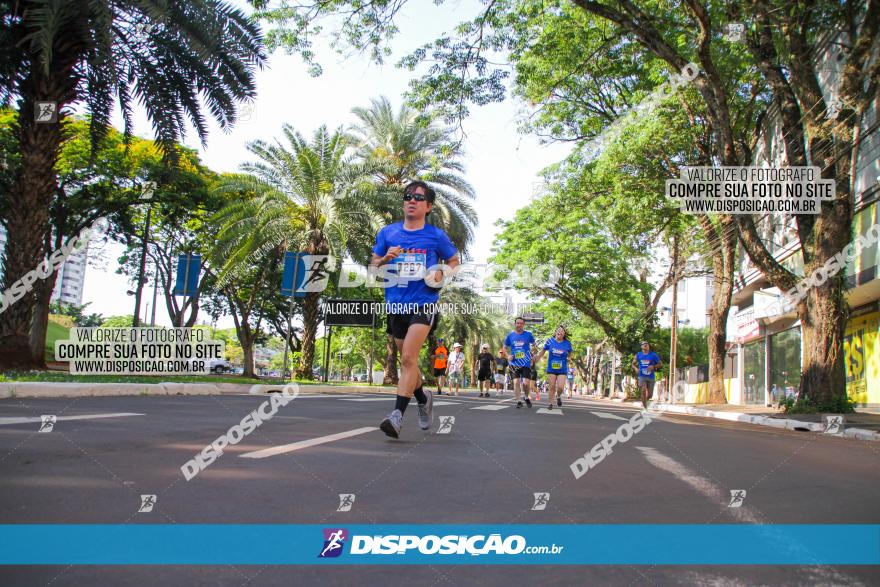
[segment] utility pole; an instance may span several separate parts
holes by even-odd
[[[141,299],[144,282],[144,277],[151,218],[152,205],[148,204],[142,240],[142,248],[139,266],[137,286],[135,292],[135,307],[133,316],[132,327],[140,327],[140,311]]]
[[[154,278],[153,290],[152,307],[150,324],[151,328],[155,326],[156,313],[157,291],[158,267],[155,267]]]
[[[676,383],[677,339],[677,328],[678,324],[677,307],[677,286],[679,278],[678,272],[679,256],[679,242],[677,233],[673,238],[672,271],[673,275],[672,282],[671,334],[670,351],[670,363],[668,392],[670,403],[672,403],[675,383]]]

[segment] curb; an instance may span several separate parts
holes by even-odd
[[[249,394],[254,385],[261,385],[273,390],[280,385],[264,383],[186,383],[170,382],[148,383],[87,383],[65,382],[2,382],[0,386],[0,398],[100,397],[144,395],[200,395]],[[300,391],[330,394],[375,393],[390,393],[391,387],[367,387],[320,385],[300,385]]]
[[[654,404],[664,412],[685,414],[766,426],[783,429],[816,432],[822,433],[826,427],[821,423],[806,422],[783,418],[774,418],[734,412],[721,412],[692,407],[666,404]],[[828,436],[842,436],[862,440],[880,442],[880,433],[858,428],[844,428],[844,433]],[[640,405],[638,402],[629,402]]]

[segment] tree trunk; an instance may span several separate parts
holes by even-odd
[[[312,380],[313,378],[312,366],[314,357],[316,333],[319,319],[318,305],[319,299],[319,292],[309,292],[306,295],[303,305],[303,319],[304,327],[303,332],[301,360],[296,374],[298,378]]]
[[[60,103],[57,123],[35,123],[35,97],[51,101],[53,96],[62,95],[61,89],[52,86],[51,79],[32,71],[31,77],[24,83],[26,90],[19,104],[18,129],[18,145],[21,157],[21,163],[9,192],[11,205],[7,206],[5,212],[7,235],[2,287],[4,294],[9,295],[11,286],[40,264],[46,251],[44,239],[49,229],[49,213],[53,197],[57,190],[57,179],[55,168],[62,140]],[[33,292],[29,292],[15,302],[11,303],[0,316],[0,370],[15,368],[22,369],[45,368],[45,361],[35,361],[31,349],[30,333],[34,314],[35,298]]]
[[[726,330],[734,284],[733,280],[735,267],[737,240],[734,230],[733,219],[728,216],[720,216],[720,231],[716,230],[715,225],[706,217],[702,215],[699,219],[708,242],[718,242],[718,250],[713,252],[712,258],[713,272],[713,296],[710,308],[708,343],[709,361],[709,382],[708,403],[727,404],[724,382],[724,366],[726,354]]]
[[[798,312],[802,325],[802,367],[800,385],[801,396],[810,404],[817,406],[824,410],[840,412],[846,411],[847,395],[845,380],[845,368],[842,351],[846,321],[845,304],[840,286],[834,282],[843,282],[842,278],[828,280],[823,286],[812,289],[808,296],[798,307]]]
[[[30,338],[31,359],[34,365],[38,365],[40,369],[46,369],[46,345],[50,298],[56,282],[57,273],[53,273],[49,278],[35,282],[34,315],[31,327]]]
[[[724,367],[726,355],[726,326],[729,309],[729,301],[724,308],[720,309],[713,303],[710,318],[710,331],[708,335],[709,369],[709,382],[708,403],[715,404],[722,404],[727,403],[724,382]],[[717,288],[715,295],[719,295]]]
[[[397,364],[398,352],[395,340],[392,334],[388,334],[386,338],[386,351],[385,368],[383,380],[383,385],[397,385],[399,380],[398,377],[398,369]]]
[[[243,376],[246,377],[257,378],[254,371],[253,342],[249,326],[238,338],[243,350],[243,365],[244,369]]]

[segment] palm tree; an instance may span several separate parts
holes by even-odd
[[[64,139],[63,124],[73,106],[82,107],[91,115],[91,134],[93,151],[107,131],[114,103],[118,101],[125,124],[125,135],[130,138],[134,103],[142,103],[168,158],[173,159],[173,143],[184,134],[185,125],[190,121],[204,144],[208,133],[201,102],[224,129],[235,123],[237,101],[255,97],[254,70],[266,61],[259,29],[243,12],[217,0],[198,2],[142,2],[134,0],[92,0],[83,3],[66,0],[3,0],[0,33],[0,105],[17,101],[18,116],[15,127],[21,161],[8,194],[2,194],[2,218],[8,233],[3,274],[4,291],[44,260],[46,235],[50,234],[49,211],[57,189],[56,162]],[[32,294],[6,309],[0,322],[0,368],[31,366],[34,362],[27,346],[33,311]],[[53,107],[58,121],[50,121]]]
[[[356,163],[349,154],[350,140],[340,129],[330,134],[324,125],[316,131],[310,144],[288,125],[284,125],[283,132],[289,147],[258,140],[248,145],[248,150],[259,158],[260,162],[242,164],[244,174],[227,177],[220,186],[224,190],[251,193],[253,197],[234,202],[218,213],[216,220],[222,227],[217,235],[219,247],[229,254],[219,279],[242,263],[252,263],[251,256],[260,251],[271,251],[278,245],[316,255],[332,254],[337,260],[349,255],[359,263],[367,263],[370,241],[383,220],[379,211],[384,200],[370,180],[369,167]],[[319,317],[318,306],[319,292],[306,293],[303,308],[303,334],[301,362],[297,370],[297,377],[311,378],[315,338]]]
[[[475,194],[473,188],[463,177],[465,170],[461,159],[463,155],[461,144],[453,141],[451,129],[439,126],[405,105],[395,112],[389,100],[385,96],[372,100],[370,107],[352,109],[359,122],[350,131],[358,146],[358,153],[364,160],[374,164],[373,177],[380,192],[384,194],[388,202],[384,211],[388,219],[401,220],[402,214],[399,197],[403,187],[411,181],[418,179],[426,182],[437,192],[437,198],[429,218],[430,222],[446,231],[463,256],[473,239],[478,217],[472,205]],[[386,345],[385,384],[397,383],[397,348],[392,336],[388,335]]]

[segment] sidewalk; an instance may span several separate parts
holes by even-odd
[[[92,396],[166,395],[201,395],[248,394],[254,385],[269,389],[282,389],[284,384],[254,383],[190,383],[168,382],[142,383],[105,383],[47,382],[28,382],[0,382],[0,398],[38,398]],[[384,393],[392,394],[396,392],[396,387],[375,385],[371,386],[367,385],[360,386],[323,384],[298,384],[301,393],[312,394],[316,393],[335,394]]]
[[[825,425],[821,414],[786,414],[778,409],[761,406],[749,406],[725,404],[681,404],[653,403],[650,408],[660,411],[726,420],[793,430],[825,433]],[[844,415],[843,436],[863,440],[880,441],[880,413],[872,409],[866,410]],[[641,406],[640,402],[589,396],[594,399]]]

